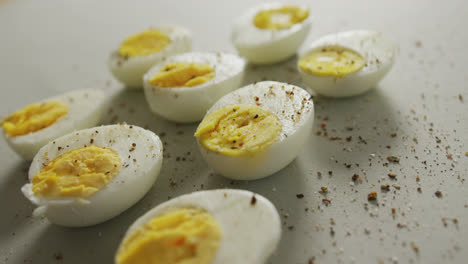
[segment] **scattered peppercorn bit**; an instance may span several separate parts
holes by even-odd
[[[357,174],[354,174],[352,177],[352,179],[354,182],[359,180],[360,178],[361,177]]]
[[[304,194],[300,193],[301,194],[296,194],[296,196],[299,200],[300,199],[304,198]]]
[[[399,163],[400,159],[398,157],[394,156],[388,156],[387,159],[389,162]]]
[[[442,196],[442,192],[440,191],[436,191],[435,193],[436,197],[441,198]]]
[[[250,202],[251,205],[255,205],[257,200],[255,196],[256,195],[253,195]]]
[[[390,186],[386,184],[382,184],[381,186],[381,190],[385,191],[389,191],[390,190]]]
[[[376,200],[377,198],[377,192],[374,191],[368,194],[368,200]]]

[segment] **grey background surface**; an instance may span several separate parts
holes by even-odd
[[[309,4],[314,21],[307,43],[325,34],[350,29],[371,29],[383,32],[398,43],[400,49],[395,66],[377,88],[363,95],[346,99],[315,98],[316,116],[314,131],[299,157],[283,170],[266,179],[249,182],[233,182],[213,174],[200,157],[193,136],[196,125],[176,125],[151,114],[142,93],[123,90],[107,70],[107,56],[128,35],[153,25],[170,22],[188,27],[194,35],[194,51],[235,51],[229,40],[232,21],[245,10],[259,1],[240,0],[236,1],[102,1],[16,0],[0,5],[0,116],[4,116],[27,104],[68,90],[95,87],[108,90],[112,103],[103,124],[127,121],[164,135],[166,156],[160,176],[151,190],[141,201],[121,215],[105,223],[87,228],[71,229],[52,225],[45,219],[31,218],[33,207],[23,196],[19,188],[26,183],[28,163],[11,151],[4,140],[0,140],[0,263],[112,263],[115,250],[128,226],[147,210],[169,198],[197,190],[219,188],[237,188],[255,191],[271,199],[282,215],[283,235],[278,251],[271,259],[270,263],[468,263],[468,193],[466,180],[468,172],[468,107],[468,74],[466,69],[468,38],[466,33],[468,1],[395,1],[302,1]],[[280,80],[303,86],[295,69],[296,57],[283,63],[265,67],[249,67],[245,84],[264,79]],[[372,191],[378,192],[378,202],[367,202],[367,194]],[[392,155],[400,157],[399,164],[388,164],[386,157]],[[380,184],[391,184],[389,192],[381,192]],[[354,183],[351,177],[357,173],[362,181]],[[329,188],[326,195],[319,193],[321,186]],[[386,175],[391,172],[398,175],[393,181]],[[327,199],[332,202],[327,206],[321,199]],[[439,199],[435,194],[436,190],[443,194]],[[296,194],[304,194],[304,198],[298,199]]]

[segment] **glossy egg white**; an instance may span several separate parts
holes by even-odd
[[[294,55],[306,38],[311,26],[312,19],[310,14],[305,20],[292,26],[291,28],[279,30],[260,29],[255,26],[253,22],[256,15],[259,11],[273,9],[281,8],[289,5],[282,3],[268,3],[253,7],[235,21],[232,32],[232,41],[239,54],[244,57],[250,62],[256,64],[271,64],[282,61]],[[296,5],[304,9],[308,9],[308,7]]]
[[[326,46],[337,45],[353,50],[361,55],[365,61],[365,66],[360,70],[354,73],[337,78],[331,77],[318,76],[305,72],[298,66],[298,70],[304,82],[317,93],[323,95],[331,97],[345,97],[357,95],[365,92],[377,86],[378,82],[385,76],[392,67],[394,63],[397,51],[397,47],[395,43],[381,33],[367,30],[355,30],[351,31],[341,32],[335,34],[327,35],[313,42],[310,46],[301,56],[307,56],[308,53]]]
[[[135,88],[137,89],[142,88],[143,76],[152,66],[163,61],[169,57],[181,53],[188,52],[191,50],[192,42],[192,36],[189,30],[179,26],[171,25],[165,26],[157,26],[152,28],[160,31],[169,37],[171,41],[163,50],[146,56],[124,57],[120,56],[117,50],[111,53],[108,62],[108,66],[114,77],[129,88]]]
[[[267,110],[278,117],[282,126],[279,139],[267,148],[260,152],[245,156],[230,156],[214,152],[206,148],[199,143],[199,150],[209,166],[222,175],[229,178],[239,180],[250,180],[259,179],[271,175],[280,170],[293,161],[302,149],[310,135],[314,118],[314,105],[310,94],[302,88],[284,83],[271,81],[265,81],[246,86],[228,94],[223,97],[212,106],[207,113],[207,115],[216,110],[231,105],[257,105]]]
[[[152,219],[172,209],[195,207],[204,209],[213,216],[220,226],[222,237],[218,250],[212,264],[260,264],[265,263],[277,247],[281,236],[281,224],[278,212],[272,203],[261,195],[253,193],[249,191],[228,189],[221,189],[217,190],[201,191],[177,197],[161,204],[149,211],[134,222],[127,231],[122,241]]]
[[[144,90],[146,99],[152,111],[166,119],[180,123],[186,123],[195,122],[201,120],[209,108],[222,96],[240,87],[242,83],[244,75],[244,71],[246,63],[244,59],[236,55],[222,52],[214,53],[210,53],[192,52],[174,56],[162,63],[156,65],[147,72],[144,76]],[[202,84],[190,87],[160,87],[150,84],[149,80],[167,64],[168,63],[181,62],[201,64],[205,64],[213,68],[216,74],[214,78]]]
[[[12,149],[26,160],[31,160],[38,151],[42,147],[52,140],[56,138],[76,130],[92,127],[99,124],[106,106],[106,100],[104,91],[93,89],[81,90],[73,91],[43,100],[35,103],[42,103],[48,101],[59,101],[69,106],[68,113],[59,119],[54,123],[48,127],[42,129],[25,135],[12,137],[3,132],[5,140]]]
[[[29,169],[29,181],[41,170],[45,163],[66,152],[92,144],[113,149],[120,157],[122,166],[119,172],[109,183],[96,193],[86,198],[46,198],[37,196],[33,193],[31,182],[22,187],[23,194],[33,203],[39,207],[34,211],[35,215],[46,216],[50,222],[59,225],[73,227],[88,226],[100,223],[115,217],[140,200],[150,190],[158,175],[163,161],[163,146],[158,136],[152,132],[136,126],[120,124],[97,127],[73,132],[57,139],[43,147],[35,157]]]

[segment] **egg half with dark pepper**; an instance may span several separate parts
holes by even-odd
[[[88,89],[90,90],[79,90],[70,92],[31,104],[11,114],[3,119],[2,123],[4,137],[11,148],[25,159],[31,160],[41,147],[56,138],[76,130],[92,127],[98,125],[100,121],[106,105],[104,93],[100,90]]]
[[[163,149],[162,144],[158,136],[152,132],[136,126],[122,124],[97,127],[73,132],[57,139],[49,143],[40,150],[33,160],[29,170],[29,178],[30,182],[22,187],[23,193],[30,201],[38,206],[35,211],[35,215],[44,215],[52,223],[65,226],[87,226],[96,224],[107,220],[118,215],[131,206],[144,196],[154,183],[159,173],[163,157]]]
[[[395,43],[381,33],[367,30],[356,30],[352,31],[342,32],[325,36],[313,42],[310,46],[300,57],[298,61],[298,69],[304,82],[317,93],[327,96],[334,97],[344,97],[356,95],[363,93],[376,86],[379,82],[393,66],[397,50]]]
[[[198,121],[202,119],[208,109],[222,96],[240,87],[243,80],[245,64],[245,60],[237,55],[226,53],[191,52],[174,56],[162,63],[156,65],[147,72],[144,76],[144,90],[146,99],[152,111],[157,114],[169,120],[182,123],[186,123]]]
[[[181,196],[170,200],[157,206],[141,217],[128,229],[117,251],[115,259],[115,264],[146,263],[159,263],[170,264],[185,263],[208,264],[262,264],[266,262],[278,245],[281,234],[281,224],[278,212],[270,201],[260,195],[248,191],[227,189],[196,192]]]
[[[241,180],[251,180],[266,177],[278,171],[295,159],[306,142],[310,134],[314,117],[313,101],[309,93],[302,88],[284,83],[269,81],[265,81],[246,86],[224,96],[210,108],[195,132],[199,145],[200,152],[210,166],[217,172],[229,178]]]
[[[278,3],[269,3],[253,7],[235,21],[232,33],[232,41],[241,56],[245,57],[250,62],[256,64],[272,64],[286,59],[294,55],[307,36],[310,29],[312,20],[307,7]]]

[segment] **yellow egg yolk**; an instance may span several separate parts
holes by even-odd
[[[179,62],[175,63],[170,63],[165,65],[161,70],[161,71],[154,75],[149,81],[150,84],[161,87],[182,87],[180,86],[190,87],[202,84],[210,80],[215,77],[215,73],[213,68],[208,65],[202,64]]]
[[[32,180],[32,188],[35,195],[51,198],[56,197],[79,197],[83,198],[91,196],[110,182],[119,172],[121,168],[121,160],[117,153],[111,149],[92,145],[90,146],[76,149],[65,153],[52,160],[35,175]]]
[[[286,6],[281,8],[276,9],[264,10],[258,12],[254,18],[254,25],[258,28],[263,29],[276,30],[287,29],[298,23],[300,23],[306,19],[309,15],[309,11],[310,10],[292,6]]]
[[[214,152],[232,156],[242,156],[260,152],[268,147],[278,140],[282,127],[277,116],[262,108],[254,105],[232,105],[217,110],[205,117],[200,124],[195,134],[202,146]]]
[[[180,209],[175,209],[152,219],[126,238],[123,242],[121,247],[117,253],[116,260],[116,264],[132,264],[136,263],[143,264],[157,263],[172,264],[207,264],[211,263],[215,256],[222,236],[219,225],[211,214],[200,208],[182,208]]]
[[[118,51],[119,55],[123,57],[127,57],[144,56],[156,53],[162,50],[171,43],[169,36],[157,30],[153,29],[150,29],[131,36],[124,40],[120,47]]]
[[[48,127],[53,124],[59,119],[68,113],[69,108],[65,103],[58,101],[51,101],[43,103],[29,105],[5,118],[2,122],[4,131],[6,134],[12,137],[20,136],[35,132]]]
[[[313,51],[300,58],[297,65],[304,71],[311,74],[321,76],[340,77],[357,72],[365,66],[365,59],[357,52],[347,48],[339,46],[328,46],[326,47],[320,48]]]

